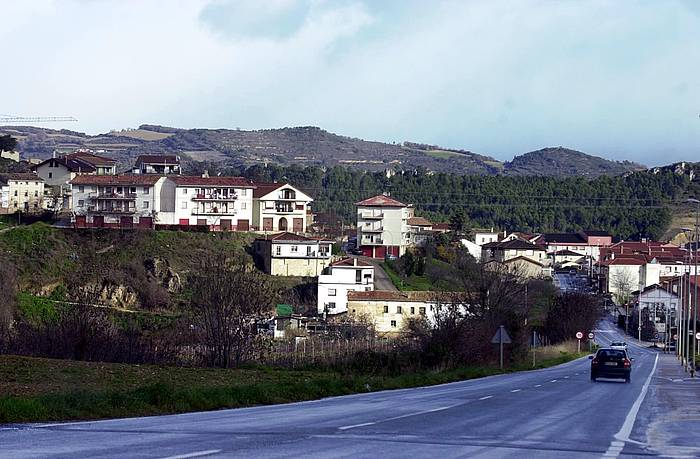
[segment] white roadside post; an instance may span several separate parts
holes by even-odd
[[[578,341],[578,353],[582,352],[580,350],[581,339],[583,338],[583,333],[579,331],[579,332],[576,333],[576,337]]]

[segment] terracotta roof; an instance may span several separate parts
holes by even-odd
[[[466,300],[466,294],[463,292],[446,292],[424,291],[391,291],[376,290],[372,291],[347,291],[348,301],[403,301],[426,302],[442,301],[443,302],[461,302]]]
[[[6,173],[4,174],[0,174],[0,180],[6,183],[11,180],[14,181],[38,181],[43,182],[43,179],[32,173]]]
[[[55,158],[50,158],[41,162],[35,165],[30,169],[35,170],[39,167],[52,161],[64,166],[71,172],[75,172],[90,173],[95,172],[95,168],[90,162],[84,161],[79,158],[70,158],[59,157]]]
[[[251,181],[243,177],[212,176],[208,177],[194,176],[169,176],[169,179],[176,183],[179,186],[223,186],[253,188],[255,187]]]
[[[642,257],[633,257],[617,256],[612,259],[607,259],[600,262],[600,265],[604,266],[619,265],[639,266],[647,264],[646,258]]]
[[[175,165],[180,164],[180,160],[178,156],[174,155],[138,155],[136,162],[137,165],[143,163],[160,164],[164,164]]]
[[[434,224],[433,225],[433,229],[436,230],[450,230],[451,228],[449,223],[436,223]]]
[[[524,256],[518,256],[504,261],[503,263],[505,264],[509,264],[513,263],[517,261],[523,261],[534,264],[540,267],[544,267],[544,264],[541,263],[531,258]]]
[[[382,195],[378,195],[373,197],[356,203],[357,206],[361,206],[390,207],[407,207],[407,205],[390,197]]]
[[[259,198],[268,194],[288,184],[286,183],[255,183],[256,188],[253,195],[254,198]]]
[[[157,175],[139,175],[124,174],[120,175],[79,175],[69,182],[74,185],[154,185],[161,177]]]
[[[407,220],[408,225],[417,226],[433,226],[433,223],[423,217],[412,217]]]
[[[362,267],[373,267],[372,264],[362,260],[356,258],[352,258],[348,257],[335,262],[331,263],[331,266],[338,267],[353,267],[357,266]]]
[[[95,166],[113,166],[117,162],[113,159],[100,156],[85,152],[76,152],[63,156],[67,159],[79,159],[83,161],[87,162]]]

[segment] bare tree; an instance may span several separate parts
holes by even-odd
[[[192,304],[195,326],[200,334],[202,344],[207,348],[208,364],[221,367],[236,366],[253,357],[262,349],[263,337],[257,334],[256,325],[258,319],[268,317],[272,313],[277,294],[266,276],[251,266],[219,258],[203,264],[189,280],[192,290]]]
[[[616,298],[621,305],[629,303],[630,298],[633,286],[632,274],[626,268],[621,270],[617,270],[611,277],[610,281],[613,288]]]

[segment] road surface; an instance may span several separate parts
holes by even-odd
[[[15,458],[57,457],[62,458],[95,458],[118,457],[141,458],[239,457],[271,458],[286,457],[326,458],[331,457],[380,457],[384,459],[414,457],[512,457],[579,458],[602,457],[633,457],[650,454],[645,448],[646,424],[635,421],[640,407],[644,410],[643,395],[656,365],[657,353],[631,344],[631,354],[635,358],[632,382],[610,381],[590,382],[589,360],[585,358],[552,368],[429,387],[354,395],[301,403],[178,415],[78,423],[8,426],[0,429],[0,456]],[[621,337],[606,321],[597,333],[598,339],[604,344]],[[655,414],[646,412],[638,418],[653,419]]]
[[[553,277],[554,285],[563,292],[586,292],[588,289],[588,280],[586,276],[582,275],[567,273],[554,273]]]

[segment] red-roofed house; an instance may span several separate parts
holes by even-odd
[[[178,175],[181,173],[180,162],[180,157],[175,155],[140,155],[137,159],[133,171],[134,173],[167,175],[174,174]]]
[[[388,255],[401,256],[406,252],[406,248],[412,243],[409,219],[414,218],[414,210],[412,205],[407,205],[388,196],[379,195],[356,203],[357,209],[357,244],[363,255],[375,258],[383,258]]]
[[[319,276],[326,267],[330,264],[332,255],[331,246],[333,241],[307,237],[297,234],[285,232],[274,235],[258,238],[253,242],[253,250],[256,263],[260,269],[268,274],[282,276]]]
[[[204,176],[169,176],[169,180],[175,183],[176,188],[174,212],[172,216],[164,216],[159,222],[182,225],[201,225],[208,226],[211,230],[234,231],[249,231],[253,218],[253,195],[255,187],[251,181],[242,177]]]
[[[256,183],[253,198],[253,226],[256,230],[269,232],[280,231],[290,231],[296,233],[303,233],[307,231],[307,216],[312,198],[300,190],[286,183]]]

